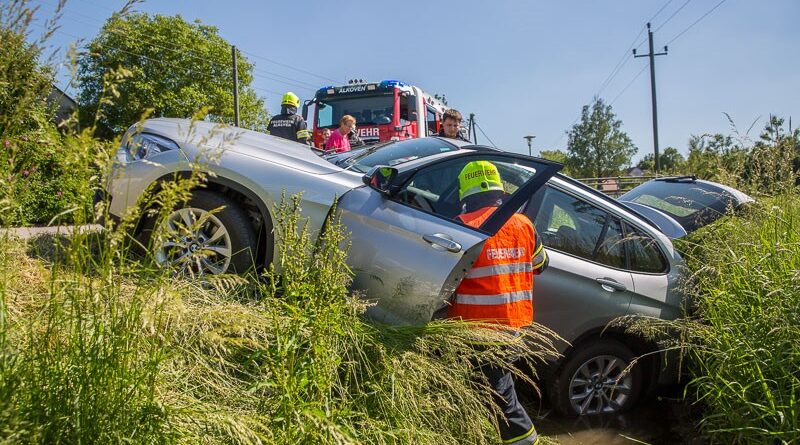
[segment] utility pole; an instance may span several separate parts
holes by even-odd
[[[668,48],[664,45],[664,52],[660,53],[654,53],[653,37],[653,33],[651,30],[651,23],[647,23],[649,46],[649,54],[637,55],[636,49],[633,49],[633,54],[635,58],[642,57],[649,57],[651,88],[652,111],[653,129],[654,145],[655,167],[655,173],[657,174],[660,170],[659,147],[658,138],[657,115],[656,86],[654,60],[655,56],[667,55]]]
[[[238,78],[237,57],[237,53],[235,45],[232,45],[231,48],[232,55],[233,73],[233,87],[234,109],[234,125],[238,128],[240,123],[239,114],[239,108],[238,85]]]
[[[475,115],[474,113],[470,113],[469,122],[469,134],[472,136],[473,142],[476,146],[477,144],[477,135],[475,129]]]
[[[537,136],[531,135],[524,136],[524,138],[525,140],[526,138],[528,146],[529,150],[529,156],[532,156],[532,140]]]

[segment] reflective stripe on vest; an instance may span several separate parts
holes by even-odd
[[[528,290],[511,292],[493,295],[473,295],[456,293],[456,302],[459,304],[482,305],[495,305],[508,304],[520,301],[532,300],[533,292]]]
[[[481,278],[496,275],[517,273],[524,272],[532,272],[533,268],[533,264],[529,261],[527,262],[503,264],[473,268],[467,274],[465,278]]]
[[[455,291],[455,298],[448,310],[448,316],[471,320],[483,320],[516,328],[529,325],[533,320],[533,272],[535,265],[531,262],[536,246],[536,238],[534,226],[527,217],[521,214],[514,214],[495,235],[487,239],[480,254]],[[490,217],[496,208],[488,207],[458,216],[464,223],[472,227],[478,227]]]

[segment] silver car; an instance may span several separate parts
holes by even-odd
[[[281,195],[302,193],[301,210],[312,232],[318,232],[337,197],[341,219],[353,242],[347,262],[354,272],[353,288],[378,303],[370,308],[369,316],[388,323],[423,324],[440,314],[486,240],[496,232],[514,212],[524,211],[534,222],[550,256],[550,268],[535,280],[535,318],[568,341],[559,346],[565,357],[546,371],[547,391],[556,408],[569,415],[618,412],[632,406],[642,393],[668,375],[659,354],[646,355],[628,374],[623,372],[635,357],[651,352],[655,346],[618,328],[605,328],[612,319],[634,312],[672,320],[680,314],[682,260],[663,230],[638,211],[557,173],[560,164],[443,138],[424,138],[386,144],[343,155],[324,157],[303,145],[251,131],[177,119],[152,119],[127,133],[118,152],[118,162],[107,188],[112,216],[121,217],[151,187],[187,174],[195,162],[212,172],[205,187],[195,191],[188,203],[173,210],[163,226],[171,236],[152,247],[156,261],[194,275],[236,272],[268,264],[275,260],[281,234],[275,227],[274,205]],[[462,211],[458,198],[458,173],[467,162],[484,159],[498,165],[508,195],[495,213],[477,230],[453,218]],[[144,238],[153,225],[144,220],[138,229]]]

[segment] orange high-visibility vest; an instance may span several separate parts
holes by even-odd
[[[534,268],[542,265],[533,263],[534,257],[546,255],[537,244],[535,229],[530,220],[522,214],[515,213],[495,235],[487,239],[479,256],[473,264],[471,269],[456,290],[454,300],[448,310],[448,317],[459,317],[466,320],[477,320],[501,324],[516,328],[530,325],[533,321],[533,282]],[[486,207],[457,217],[463,222],[472,227],[479,227],[494,211],[497,207]]]

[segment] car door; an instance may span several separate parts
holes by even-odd
[[[673,319],[681,315],[681,307],[683,295],[681,287],[686,285],[681,281],[680,266],[676,265],[672,268],[662,248],[653,235],[625,221],[624,225],[626,249],[630,257],[630,268],[634,281],[635,293],[630,305],[629,311],[634,314],[638,314],[665,319]]]
[[[550,261],[547,270],[535,279],[534,291],[535,321],[552,329],[570,343],[588,331],[605,327],[608,322],[627,313],[632,297],[634,286],[632,275],[626,268],[626,259],[621,222],[618,218],[592,203],[585,197],[548,185],[528,211],[547,250]]]
[[[463,151],[458,153],[446,153],[407,163],[394,170],[396,174],[388,190],[366,186],[354,189],[343,196],[338,205],[342,223],[349,232],[351,245],[347,261],[354,274],[352,289],[374,304],[368,310],[368,315],[377,320],[395,324],[425,324],[444,310],[455,289],[481,251],[485,240],[496,233],[518,208],[561,167],[557,164],[508,153]],[[506,194],[497,210],[478,229],[467,226],[455,218],[461,211],[458,189],[458,175],[466,163],[479,160],[493,162],[505,173],[503,178]]]

